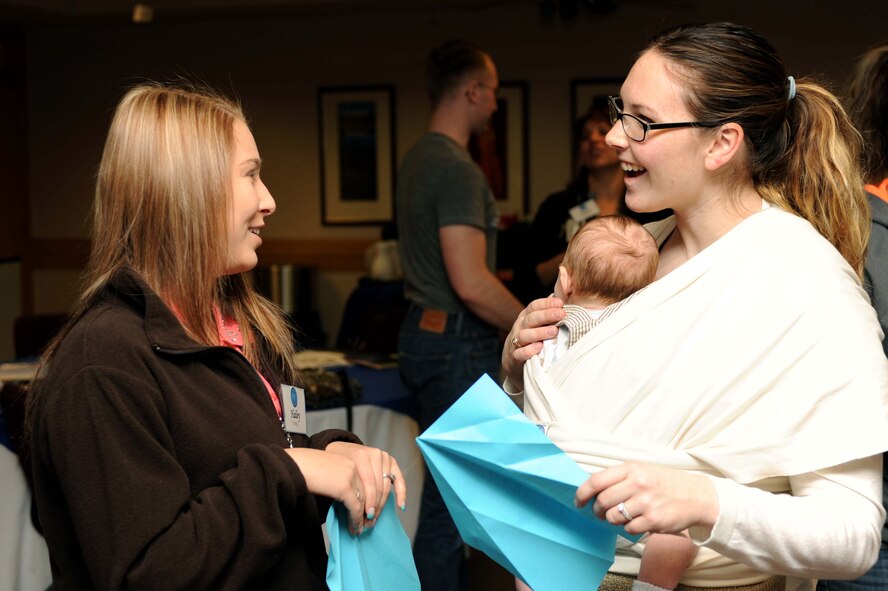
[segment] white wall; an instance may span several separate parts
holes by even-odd
[[[93,178],[112,108],[124,87],[145,78],[197,77],[227,91],[234,89],[246,105],[264,161],[263,174],[279,205],[264,235],[274,238],[373,238],[380,235],[377,227],[326,227],[321,225],[318,147],[317,88],[326,85],[394,84],[396,88],[396,135],[398,159],[422,133],[428,114],[421,72],[428,49],[450,37],[474,40],[490,51],[504,80],[526,80],[529,88],[529,187],[532,209],[567,180],[570,172],[569,127],[570,79],[623,76],[647,37],[665,26],[689,21],[734,20],[758,29],[781,50],[792,74],[820,73],[840,83],[855,57],[885,36],[882,28],[888,14],[884,0],[862,0],[854,3],[727,0],[719,2],[624,0],[613,14],[593,17],[583,13],[574,22],[542,22],[535,1],[518,1],[503,6],[474,9],[427,9],[225,21],[164,23],[160,13],[154,25],[106,24],[33,29],[28,36],[29,128],[31,235],[42,238],[84,236]],[[322,317],[332,324],[357,277],[356,273],[323,278]],[[67,294],[67,286],[55,291],[43,280],[37,287],[38,312],[45,305],[61,305],[54,294]],[[339,326],[324,325],[332,336]]]

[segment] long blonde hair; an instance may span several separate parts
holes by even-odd
[[[809,79],[791,80],[776,50],[762,37],[746,27],[729,23],[678,26],[659,34],[649,44],[646,51],[655,51],[675,66],[671,71],[686,86],[688,109],[700,121],[734,121],[744,129],[748,158],[744,172],[764,199],[775,205],[804,217],[833,244],[861,278],[870,228],[870,216],[859,159],[863,143],[837,98],[823,87]]]
[[[243,330],[245,356],[258,368],[265,361],[285,380],[295,379],[293,332],[280,308],[256,293],[245,274],[226,275],[227,251],[227,223],[232,195],[230,170],[235,141],[234,123],[246,121],[240,105],[208,89],[150,83],[132,88],[120,101],[112,121],[98,173],[93,214],[92,247],[83,290],[72,316],[72,324],[92,305],[114,274],[123,267],[131,267],[176,313],[188,334],[201,344],[218,345],[217,327],[212,312],[214,306],[234,317]],[[265,340],[264,354],[271,359],[260,359],[257,338]]]

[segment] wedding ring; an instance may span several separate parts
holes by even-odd
[[[627,522],[632,521],[633,518],[626,508],[624,503],[620,502],[617,506],[618,510],[627,521]]]
[[[523,347],[522,346],[517,336],[511,340],[511,343],[515,349]]]
[[[362,499],[361,492],[359,488],[356,488],[355,491],[355,495],[358,501],[361,501]]]
[[[396,479],[396,475],[392,473],[383,472],[385,473],[382,474],[383,479],[384,479],[388,478],[391,482],[393,486],[394,484]]]

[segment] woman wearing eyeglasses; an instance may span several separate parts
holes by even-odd
[[[550,294],[570,238],[583,223],[598,216],[617,214],[626,215],[643,223],[663,219],[669,212],[638,213],[628,208],[624,199],[625,187],[616,151],[605,143],[605,137],[611,126],[608,116],[608,105],[606,97],[596,97],[586,113],[574,122],[575,149],[578,165],[575,176],[565,189],[549,195],[541,204],[533,220],[530,234],[533,238],[532,252],[528,252],[514,267],[514,279],[509,286],[520,300],[527,302]]]
[[[672,218],[648,225],[662,247],[656,281],[624,304],[571,348],[557,377],[540,371],[537,355],[544,339],[554,337],[563,314],[560,300],[535,300],[516,320],[503,355],[507,391],[524,394],[528,409],[541,389],[548,388],[548,406],[531,419],[548,424],[547,435],[593,474],[577,491],[576,501],[630,532],[688,533],[701,549],[680,582],[691,587],[747,589],[811,589],[816,578],[852,578],[866,571],[876,558],[885,515],[881,505],[881,453],[888,448],[888,364],[881,347],[881,330],[860,282],[870,223],[858,160],[860,139],[835,97],[814,82],[789,76],[774,49],[751,29],[724,23],[679,27],[657,35],[636,61],[611,108],[613,127],[607,135],[625,173],[627,206],[639,212],[674,209]],[[634,584],[645,543],[622,546],[602,589],[625,589]]]

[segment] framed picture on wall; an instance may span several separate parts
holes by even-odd
[[[470,139],[469,150],[472,157],[484,171],[496,199],[502,227],[525,216],[529,211],[528,188],[528,92],[526,82],[508,81],[500,84],[497,94],[497,108],[486,131]]]
[[[390,85],[357,87],[321,87],[318,93],[322,213],[322,224],[327,225],[360,225],[379,224],[393,220],[394,206],[395,146],[394,114],[395,110],[395,89]]]

